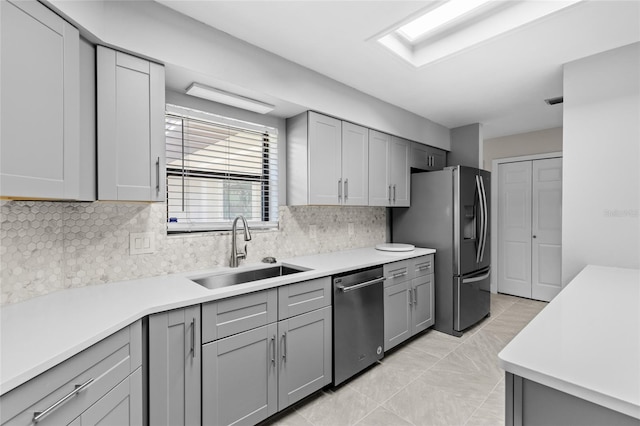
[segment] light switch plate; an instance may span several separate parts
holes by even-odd
[[[130,233],[130,255],[151,254],[155,252],[155,240],[153,232],[144,232],[142,233]]]

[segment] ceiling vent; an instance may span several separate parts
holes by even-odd
[[[545,99],[545,103],[546,103],[549,105],[554,105],[558,104],[563,103],[563,96],[558,96],[560,97],[557,97]]]

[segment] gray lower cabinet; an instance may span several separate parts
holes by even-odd
[[[331,305],[323,308],[278,322],[278,409],[282,410],[316,391],[321,389],[332,381],[332,310]]]
[[[141,367],[124,380],[76,419],[69,426],[121,425],[142,425],[142,421],[143,415],[142,411],[143,403],[142,388],[136,384],[142,381],[142,376]]]
[[[278,411],[277,392],[277,324],[274,323],[202,345],[202,425],[254,425]]]
[[[97,424],[102,419],[106,420],[100,424],[135,425],[142,425],[142,331],[141,321],[137,322],[119,331],[18,387],[0,396],[0,425],[62,425],[73,424],[78,425]]]
[[[433,254],[416,258],[384,265],[385,276],[384,295],[384,332],[385,338],[384,351],[389,350],[412,336],[432,326],[435,322],[434,309]]]
[[[628,426],[638,426],[640,422],[638,419],[575,396],[507,372],[505,384],[506,407],[505,414],[505,425],[510,426],[536,426],[559,425],[601,426],[605,425]]]
[[[201,425],[201,356],[200,305],[196,306],[159,313],[149,316],[148,325],[148,385],[149,425]]]

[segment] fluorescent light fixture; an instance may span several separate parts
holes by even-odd
[[[256,100],[215,88],[196,83],[192,83],[186,91],[188,95],[194,96],[228,105],[262,114],[265,114],[273,110],[275,106]]]
[[[406,24],[400,27],[397,32],[411,42],[419,38],[423,35],[439,28],[490,2],[492,0],[449,0],[436,8]]]

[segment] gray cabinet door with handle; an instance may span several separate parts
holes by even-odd
[[[331,382],[332,366],[332,306],[327,307],[281,321],[278,324],[278,404],[278,409],[282,410],[325,386]]]
[[[149,425],[201,425],[200,407],[201,393],[201,377],[200,304],[192,307],[174,310],[149,316]]]
[[[202,425],[254,425],[277,412],[277,361],[277,323],[273,323],[202,345]]]
[[[138,201],[164,201],[166,192],[164,119],[165,107],[165,77],[164,66],[101,46],[97,50],[98,181],[98,199],[103,200]]]
[[[386,351],[407,339],[411,336],[411,314],[410,281],[407,280],[384,288],[384,337],[385,335],[384,350]]]
[[[412,329],[412,335],[431,327],[434,323],[434,311],[433,288],[433,275],[429,274],[412,280],[411,285],[412,317],[411,325]]]

